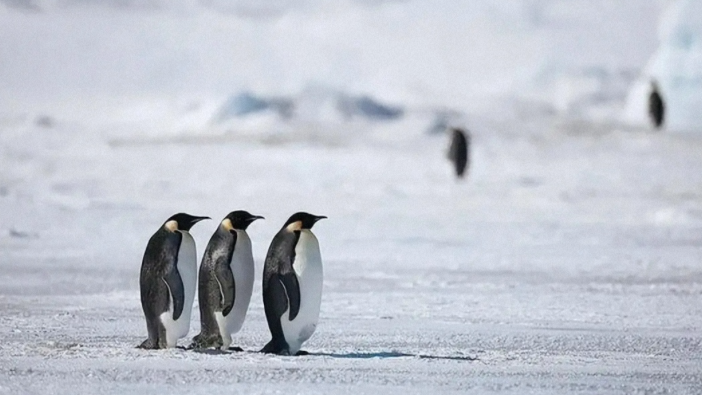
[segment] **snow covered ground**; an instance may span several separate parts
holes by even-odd
[[[702,234],[702,138],[558,123],[534,125],[525,120],[516,131],[514,121],[475,128],[475,155],[469,181],[455,183],[443,158],[444,136],[411,135],[409,122],[395,135],[388,128],[325,145],[304,140],[280,143],[239,141],[234,137],[208,142],[92,142],[86,151],[85,133],[73,133],[74,124],[49,128],[4,126],[2,138],[17,133],[14,145],[5,140],[3,157],[13,159],[3,174],[0,298],[2,342],[0,346],[0,391],[7,393],[150,393],[166,387],[170,393],[279,393],[291,388],[296,393],[447,393],[471,390],[480,393],[698,393],[701,388],[702,274],[699,269]],[[250,227],[259,277],[268,242],[290,213],[303,209],[330,217],[316,226],[327,268],[320,328],[305,347],[315,355],[296,358],[272,357],[250,353],[211,355],[178,350],[149,352],[133,349],[146,335],[138,297],[138,269],[146,240],[167,216],[179,210],[219,218],[240,207],[268,218]],[[249,318],[236,343],[249,351],[257,350],[268,340],[258,279]],[[207,221],[192,230],[201,252],[215,224]],[[198,332],[197,309],[191,335]]]
[[[557,1],[470,2],[433,8],[411,1],[288,2],[269,8],[249,2],[180,2],[164,11],[164,3],[106,2],[121,10],[80,1],[5,1],[0,9],[0,76],[0,171],[0,394],[189,393],[326,393],[698,394],[702,387],[702,133],[657,132],[617,124],[629,87],[656,49],[656,19],[668,1],[574,2],[572,9]],[[234,341],[248,352],[228,354],[136,350],[146,333],[139,302],[138,272],[147,239],[169,215],[181,211],[215,218],[195,226],[192,231],[201,253],[218,219],[237,208],[267,217],[250,226],[258,275],[247,323]],[[274,357],[255,353],[268,339],[259,285],[263,261],[270,240],[291,213],[301,210],[330,217],[315,226],[325,264],[325,284],[319,329],[304,347],[312,356]],[[473,155],[468,179],[457,183],[445,158],[446,135],[428,133],[443,114],[473,131]],[[290,118],[268,110],[219,123],[212,120],[241,92],[294,103],[296,111]],[[364,97],[402,109],[399,119],[377,120],[341,111],[337,102]],[[398,29],[420,15],[427,21],[408,33],[407,46],[388,53],[387,43],[402,36]],[[623,31],[600,46],[586,39],[598,22]],[[490,59],[467,56],[457,65],[445,59],[457,46],[490,55]],[[295,63],[289,47],[320,54]],[[443,39],[458,31],[461,42],[422,40],[430,32]],[[216,51],[231,43],[249,58]],[[199,331],[199,313],[195,307],[190,337]],[[75,22],[83,22],[94,34],[86,37]],[[350,51],[367,37],[382,38]],[[626,44],[631,37],[641,38],[640,47]],[[471,24],[460,24],[462,15],[470,15]],[[575,44],[583,51],[564,51]]]

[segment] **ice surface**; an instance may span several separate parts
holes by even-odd
[[[275,393],[431,394],[442,393],[577,394],[699,394],[702,390],[702,271],[702,140],[699,134],[660,133],[614,125],[629,86],[656,48],[656,30],[665,1],[487,1],[422,3],[417,1],[267,2],[181,1],[167,2],[15,1],[0,2],[0,293],[0,394]],[[166,217],[181,211],[218,218],[238,208],[266,216],[249,229],[258,273],[247,321],[233,342],[248,352],[231,354],[136,350],[146,333],[139,302],[138,271],[147,240]],[[313,354],[305,357],[264,356],[254,352],[268,341],[259,283],[268,243],[288,216],[299,209],[330,217],[315,226],[326,268],[320,325],[304,348]],[[262,98],[299,97],[300,117],[288,121],[266,111],[219,124],[211,122],[225,102],[240,91]],[[391,122],[340,118],[329,90],[353,97],[367,96],[403,109],[403,116]],[[446,135],[426,131],[452,123],[470,128],[473,148],[468,179],[457,183],[445,158]],[[197,224],[191,231],[201,252],[214,229],[212,221]],[[199,312],[194,306],[191,336],[199,332]]]

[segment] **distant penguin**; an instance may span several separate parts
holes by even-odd
[[[470,136],[469,134],[458,128],[451,128],[451,141],[448,152],[448,158],[453,164],[457,177],[462,178],[467,168],[469,160]]]
[[[656,129],[660,129],[664,123],[665,117],[665,105],[663,99],[661,95],[660,90],[658,83],[653,79],[651,82],[651,91],[649,95],[648,104],[648,112],[650,117],[653,124]]]
[[[298,212],[290,217],[279,232],[273,238],[266,257],[263,278],[263,294],[264,308],[272,339],[261,351],[265,353],[272,353],[282,355],[299,355],[305,353],[300,351],[302,343],[309,339],[316,329],[320,310],[323,280],[323,269],[318,240],[310,230],[316,222],[327,217],[317,216],[303,212]]]
[[[149,240],[142,262],[140,280],[141,301],[147,324],[148,338],[138,347],[146,349],[170,348],[175,347],[178,339],[186,336],[189,330],[190,317],[195,293],[197,268],[195,243],[189,231],[194,224],[210,217],[196,217],[188,214],[178,213],[169,218]]]
[[[193,338],[192,347],[197,349],[214,347],[228,350],[232,342],[232,335],[240,330],[244,322],[252,293],[254,278],[254,264],[251,241],[246,231],[247,227],[254,221],[263,217],[253,215],[245,211],[235,211],[228,214],[219,225],[211,238],[205,251],[199,271],[198,294],[201,324],[201,332]],[[233,350],[241,351],[240,347]]]

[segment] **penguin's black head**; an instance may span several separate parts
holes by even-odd
[[[165,222],[164,226],[168,229],[173,232],[178,231],[189,231],[193,225],[202,220],[211,218],[207,217],[200,217],[194,216],[184,213],[179,213],[172,216]]]
[[[292,215],[287,221],[282,228],[287,228],[291,230],[311,229],[316,222],[322,219],[328,218],[325,216],[317,216],[304,212],[299,212]]]
[[[230,231],[234,229],[242,230],[246,230],[249,225],[254,221],[258,219],[264,219],[264,217],[250,214],[247,211],[240,210],[229,213],[222,222],[222,226],[226,229]]]
[[[452,132],[453,139],[462,138],[466,140],[470,140],[470,134],[463,129],[461,128],[456,127],[451,129],[451,134]]]

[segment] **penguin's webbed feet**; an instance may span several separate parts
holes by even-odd
[[[287,356],[291,355],[288,348],[287,345],[281,345],[272,340],[263,347],[260,351],[261,353],[282,355]]]
[[[154,350],[159,349],[159,347],[157,343],[152,339],[146,339],[146,340],[135,348],[149,350]]]
[[[202,334],[198,334],[191,339],[191,343],[186,347],[188,350],[199,349],[201,348],[202,338]]]
[[[222,344],[221,336],[217,335],[213,335],[206,337],[201,334],[193,337],[192,342],[188,347],[188,349],[193,349],[198,350],[212,348],[221,348]]]
[[[241,352],[245,351],[242,349],[244,348],[238,347],[230,347],[229,346],[228,351]]]

